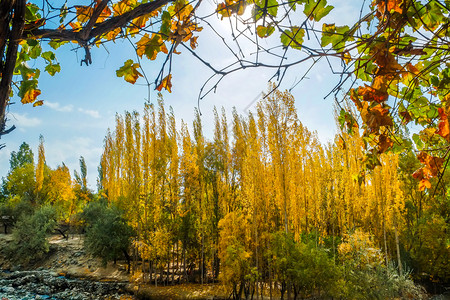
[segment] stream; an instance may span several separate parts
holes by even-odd
[[[54,300],[85,300],[122,299],[133,299],[127,290],[127,283],[117,282],[103,282],[93,281],[75,278],[68,278],[47,270],[27,271],[16,271],[12,272],[0,270],[0,300],[7,300],[49,299]]]

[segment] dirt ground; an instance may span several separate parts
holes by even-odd
[[[129,276],[126,271],[126,265],[108,263],[105,268],[100,259],[92,257],[91,255],[86,254],[83,245],[82,235],[71,235],[67,240],[60,235],[53,235],[49,237],[50,251],[43,260],[34,263],[26,267],[28,269],[42,269],[51,270],[61,275],[69,277],[78,277],[102,281],[106,280],[117,281],[129,281]],[[16,267],[4,257],[0,257],[0,266],[4,269],[11,269]],[[13,236],[11,235],[0,234],[0,247],[6,246]]]

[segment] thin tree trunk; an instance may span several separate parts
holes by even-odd
[[[155,287],[159,286],[158,285],[157,280],[158,275],[157,274],[158,270],[157,272],[157,267],[156,265],[155,272]]]
[[[387,267],[388,264],[388,255],[387,242],[386,233],[385,222],[385,218],[383,214],[383,236],[384,240],[385,256],[385,261]]]
[[[401,276],[403,275],[403,270],[401,260],[400,252],[399,241],[397,227],[397,223],[395,217],[394,220],[394,227],[395,239],[397,255],[398,267],[400,277]]]
[[[182,253],[183,259],[183,265],[185,280],[188,280],[186,265],[186,248],[184,244],[183,246],[183,255]]]
[[[201,284],[205,283],[203,282],[204,276],[204,235],[202,231],[201,242],[202,245],[201,246],[202,250],[201,255],[201,264],[200,262],[201,270]]]
[[[178,274],[179,272],[179,242],[177,239],[176,246],[176,268]],[[180,273],[179,276],[178,278],[180,278]],[[179,279],[178,281],[180,281]]]
[[[270,300],[272,300],[272,275],[270,261],[269,263],[269,296]]]

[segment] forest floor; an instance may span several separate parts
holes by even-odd
[[[27,276],[32,272],[37,275],[37,272],[43,272],[54,276],[60,278],[83,280],[87,282],[104,283],[118,283],[125,294],[116,299],[221,299],[226,298],[226,293],[220,285],[216,284],[184,284],[154,287],[156,286],[147,283],[143,284],[141,276],[135,274],[131,275],[127,273],[127,265],[125,261],[118,261],[116,265],[111,262],[104,266],[101,259],[93,257],[85,252],[83,245],[83,235],[71,235],[68,240],[59,235],[54,235],[49,238],[50,250],[48,254],[42,259],[25,266],[18,265],[8,259],[4,254],[4,250],[12,239],[12,235],[0,234],[0,271],[3,270],[3,276],[0,274],[0,279],[7,278],[10,274],[22,272]],[[70,296],[65,299],[76,299]],[[13,296],[5,299],[15,299]],[[4,296],[1,290],[0,291],[0,296]],[[62,299],[60,295],[57,299]]]

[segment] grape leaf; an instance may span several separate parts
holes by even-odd
[[[143,76],[137,69],[141,66],[137,63],[135,63],[130,59],[125,62],[123,66],[116,71],[117,78],[118,77],[124,77],[124,80],[130,83],[134,84],[138,78]]]

